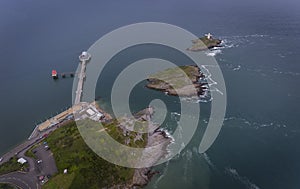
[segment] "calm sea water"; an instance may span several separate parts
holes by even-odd
[[[194,0],[190,1],[131,1],[127,3],[120,1],[111,2],[107,1],[43,1],[31,0],[27,1],[3,0],[0,4],[0,68],[1,72],[0,79],[1,93],[0,155],[27,138],[37,123],[42,121],[64,108],[71,105],[72,95],[72,79],[53,81],[50,76],[51,69],[56,69],[60,72],[76,70],[78,63],[78,54],[107,32],[122,26],[138,22],[153,21],[170,23],[184,28],[199,36],[207,32],[211,32],[225,41],[225,48],[213,50],[209,55],[214,55],[222,69],[226,83],[228,96],[227,113],[221,133],[212,147],[204,154],[199,154],[197,150],[201,137],[201,133],[207,122],[209,104],[200,105],[204,109],[197,132],[188,146],[173,160],[155,168],[160,170],[160,174],[155,176],[147,188],[209,188],[213,189],[226,188],[246,189],[265,188],[279,189],[283,188],[296,189],[300,188],[300,151],[297,145],[300,143],[299,113],[300,95],[299,85],[300,81],[300,25],[299,2],[290,0],[285,2],[274,1],[260,2],[222,1],[202,2]],[[105,73],[99,81],[96,95],[102,96],[104,104],[109,107],[109,90],[110,82],[117,70],[137,59],[165,52],[158,48],[141,47],[137,49],[130,49],[112,59]],[[146,106],[152,98],[161,98],[167,102],[170,112],[165,128],[171,131],[176,127],[177,116],[173,112],[179,112],[178,99],[145,89],[142,82],[136,88],[132,95],[131,108],[136,111]],[[186,64],[185,59],[181,57],[168,57],[179,64]],[[123,64],[117,64],[121,59]]]

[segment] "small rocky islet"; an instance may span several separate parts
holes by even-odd
[[[185,66],[180,66],[164,70],[149,76],[147,80],[148,82],[146,86],[147,88],[156,90],[164,92],[167,94],[172,96],[191,97],[203,95],[207,87],[207,82],[203,83],[199,82],[199,78],[204,79],[205,75],[201,71],[199,67],[195,65],[183,65]]]
[[[172,96],[193,97],[203,95],[208,88],[208,82],[202,82],[205,78],[205,76],[197,65],[183,65],[185,66],[180,66],[173,68],[169,68],[156,73],[151,75],[147,79],[148,83],[146,85],[147,88],[165,92],[167,94]],[[186,49],[189,51],[203,51],[211,49],[215,47],[221,47],[222,40],[215,38],[209,33],[204,36],[198,39],[192,40],[193,45],[189,48]]]
[[[213,36],[209,33],[204,36],[194,40],[192,40],[193,45],[191,47],[187,48],[188,51],[192,51],[196,52],[198,51],[202,51],[214,48],[215,47],[219,47],[221,46],[222,40],[214,38],[213,37]]]

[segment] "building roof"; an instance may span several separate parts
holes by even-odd
[[[86,112],[91,116],[95,114],[95,113],[92,109],[88,109]]]
[[[17,162],[22,164],[27,163],[27,160],[23,158],[19,158],[17,161]]]

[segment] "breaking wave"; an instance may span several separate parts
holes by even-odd
[[[216,171],[217,171],[217,167],[216,166],[211,160],[207,153],[204,153],[200,155],[205,159],[205,160],[211,169],[215,170]]]
[[[159,188],[158,187],[159,182],[163,179],[168,170],[169,164],[170,161],[167,161],[165,166],[161,172],[163,172],[161,174],[155,182],[153,187],[155,188]]]
[[[212,56],[213,57],[217,55],[217,54],[221,54],[222,53],[221,49],[213,49],[205,53],[207,56]]]
[[[244,177],[240,175],[239,174],[236,169],[230,168],[231,167],[225,169],[225,173],[229,175],[233,178],[239,181],[249,189],[260,189],[257,185],[253,183],[246,177]]]
[[[286,124],[282,124],[273,122],[261,122],[251,121],[245,118],[232,116],[233,117],[228,117],[224,118],[224,123],[231,121],[236,121],[244,124],[237,124],[241,127],[245,126],[250,127],[256,129],[264,128],[268,127],[277,128],[286,128],[287,126]],[[227,124],[230,125],[232,124]]]

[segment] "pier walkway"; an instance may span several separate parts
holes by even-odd
[[[80,103],[82,95],[82,91],[84,82],[86,76],[85,72],[86,70],[86,65],[89,60],[90,60],[91,56],[91,55],[86,52],[83,52],[79,57],[79,58],[81,62],[81,69],[78,76],[79,81],[78,82],[76,93],[75,99],[74,103],[75,105]]]

